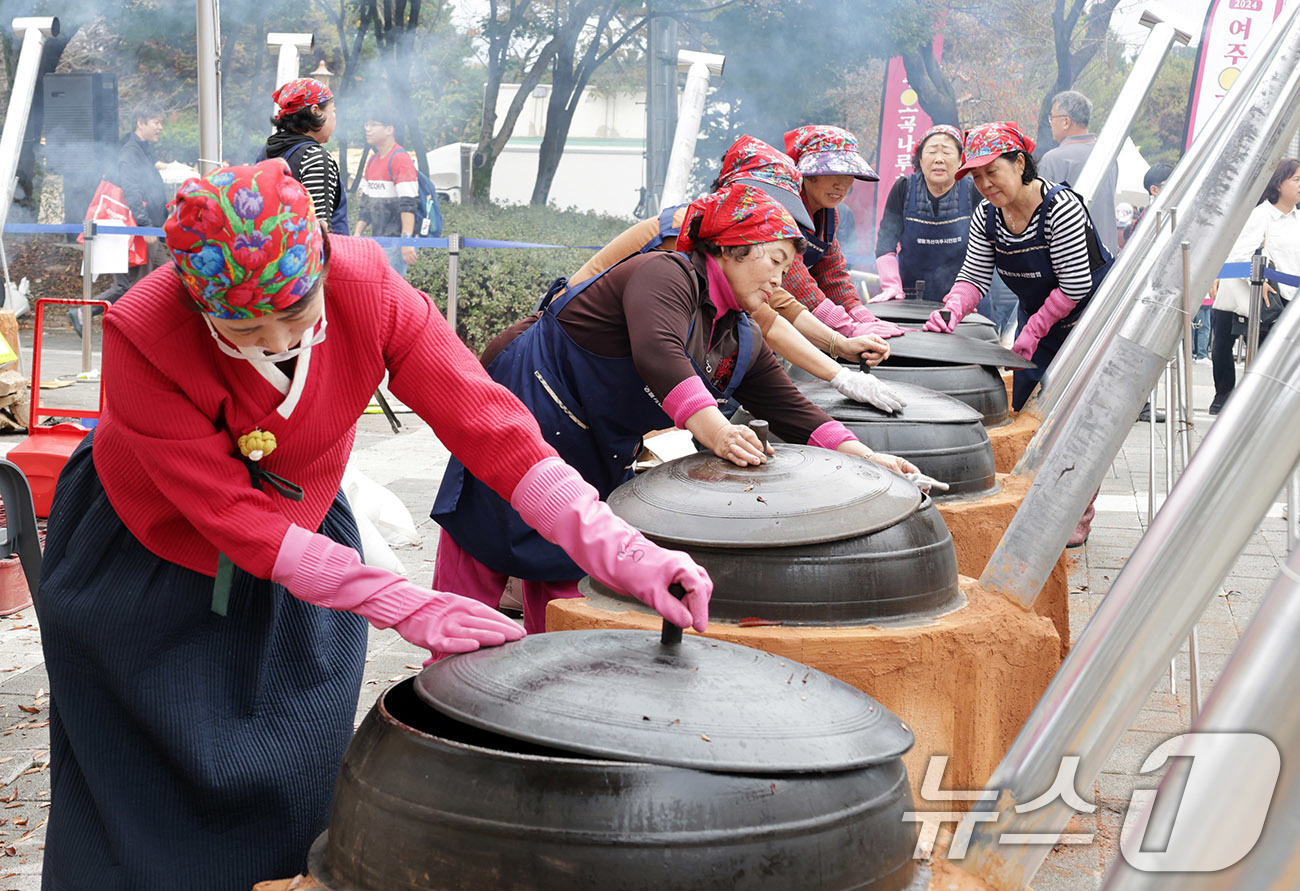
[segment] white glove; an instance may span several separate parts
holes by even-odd
[[[856,401],[866,403],[891,414],[900,410],[906,403],[891,387],[875,377],[861,372],[843,368],[831,379],[830,384],[843,395]]]
[[[951,486],[919,472],[904,474],[908,480],[912,482],[922,491],[927,493],[934,489],[941,491],[948,491]]]

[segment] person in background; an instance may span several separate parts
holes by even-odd
[[[1118,247],[1122,250],[1127,238],[1127,233],[1130,229],[1134,218],[1134,209],[1132,205],[1127,202],[1121,202],[1116,205],[1115,212],[1115,218],[1118,235]]]
[[[341,757],[352,736],[370,623],[435,654],[466,652],[518,639],[524,631],[499,613],[457,593],[430,590],[361,560],[359,532],[340,485],[360,415],[386,371],[392,388],[492,490],[515,505],[529,526],[615,589],[655,604],[671,622],[705,630],[711,586],[707,573],[685,555],[657,547],[611,513],[588,484],[543,441],[532,413],[489,377],[428,298],[395,274],[373,242],[323,233],[309,197],[281,158],[221,169],[182,184],[164,229],[174,265],[148,276],[104,317],[104,414],[61,471],[49,521],[40,588],[41,633],[50,686],[51,806],[42,887],[62,891],[234,891],[266,879],[305,872],[308,849],[326,825]],[[688,591],[682,602],[668,591],[674,582]]]
[[[827,326],[847,336],[869,334],[885,338],[904,334],[904,328],[879,319],[860,302],[857,290],[849,276],[847,263],[838,241],[838,205],[842,203],[857,180],[875,182],[878,176],[859,152],[856,136],[841,128],[823,125],[810,125],[786,132],[783,145],[803,178],[800,191],[803,202],[813,221],[813,232],[806,232],[807,247],[791,266],[782,283],[783,287]]]
[[[1265,189],[1258,205],[1252,212],[1227,257],[1227,263],[1248,262],[1259,247],[1273,268],[1288,275],[1300,272],[1300,159],[1286,158],[1281,160]],[[1213,299],[1211,353],[1215,391],[1209,410],[1210,415],[1217,415],[1235,387],[1236,379],[1233,346],[1237,336],[1244,335],[1250,307],[1248,279],[1234,278],[1218,280],[1210,288]],[[1260,337],[1262,343],[1279,308],[1277,301],[1288,302],[1295,297],[1297,288],[1279,282],[1280,294],[1266,283],[1264,293],[1264,311],[1270,318],[1261,320]]]
[[[1052,135],[1059,145],[1043,154],[1037,166],[1039,172],[1046,181],[1072,186],[1077,184],[1080,175],[1097,142],[1097,137],[1088,131],[1093,105],[1082,93],[1071,90],[1059,93],[1053,97],[1049,120]],[[1118,176],[1118,164],[1113,162],[1102,180],[1088,208],[1096,233],[1112,257],[1119,247],[1115,210],[1115,198]]]
[[[932,127],[923,134],[912,156],[913,174],[897,178],[887,197],[876,243],[876,267],[882,290],[876,301],[917,297],[939,303],[952,287],[965,257],[971,213],[979,198],[970,179],[958,180],[957,174],[962,162],[962,133],[956,127],[941,124]],[[918,294],[917,280],[925,281],[924,294]]]
[[[1150,199],[1147,204],[1135,210],[1132,220],[1123,233],[1126,240],[1131,237],[1157,195],[1162,189],[1165,183],[1174,170],[1173,165],[1163,162],[1150,166],[1144,177],[1144,187],[1148,192]]]
[[[164,125],[160,108],[146,103],[134,110],[134,130],[122,140],[118,154],[117,184],[122,188],[124,200],[138,227],[161,227],[166,216],[166,187],[157,166],[155,147],[163,132]],[[143,236],[147,249],[147,262],[130,268],[124,273],[114,273],[112,286],[95,298],[113,303],[148,273],[166,261],[166,253],[157,236]],[[82,309],[68,310],[68,317],[78,336],[82,336]],[[103,314],[103,307],[95,306],[91,308],[94,315]]]
[[[366,165],[361,184],[361,210],[355,235],[362,236],[368,232],[373,237],[414,238],[419,196],[418,174],[412,157],[394,140],[396,113],[379,105],[365,122],[365,139],[374,150],[374,155]],[[383,249],[397,273],[404,276],[409,265],[416,261],[417,255],[414,246],[387,246]]]
[[[494,339],[481,358],[491,376],[518,396],[535,413],[544,437],[605,498],[630,477],[645,433],[674,425],[687,430],[714,455],[740,466],[763,464],[768,458],[751,428],[731,423],[718,406],[733,397],[755,417],[770,421],[772,432],[786,442],[813,445],[869,459],[900,473],[919,473],[914,465],[897,457],[872,451],[796,389],[764,342],[749,314],[768,300],[804,243],[795,217],[758,187],[737,183],[690,203],[677,240],[678,252],[647,251],[547,297],[540,313],[513,325]],[[572,559],[528,529],[513,506],[480,482],[476,471],[451,461],[430,515],[442,526],[433,581],[496,606],[510,576],[523,580],[525,629],[544,630],[546,604],[552,599],[579,596],[577,586],[584,573]]]
[[[876,365],[889,356],[888,342],[871,334],[845,338],[826,326],[782,288],[778,288],[752,314],[765,341],[776,354],[818,378],[829,382],[843,395],[892,413],[906,404],[893,389],[879,379],[845,367],[833,360],[840,358]],[[713,192],[736,183],[755,187],[783,206],[805,233],[812,229],[812,221],[799,195],[801,176],[790,158],[767,143],[744,134],[729,147],[722,159],[720,172],[712,187]],[[651,250],[675,251],[688,204],[663,210],[658,219],[645,220],[631,226],[589,259],[568,281],[579,284],[627,258]]]
[[[323,147],[331,138],[336,126],[336,107],[332,93],[326,85],[311,78],[299,78],[283,85],[271,95],[277,110],[271,121],[276,130],[269,138],[259,159],[282,157],[286,160],[295,179],[302,182],[311,198],[318,217],[329,232],[348,236],[349,228],[346,191],[342,187],[337,164]]]

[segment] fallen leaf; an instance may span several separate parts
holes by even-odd
[[[13,822],[15,826],[25,826],[29,823],[28,818],[23,817],[21,818],[15,818]]]
[[[36,707],[19,704],[18,708],[23,711],[30,714],[36,714],[40,712],[40,708]]]
[[[701,734],[702,741],[703,740],[707,742],[711,742],[711,741],[710,737],[704,734]]]
[[[759,502],[766,504],[767,503],[763,497],[761,496],[756,496],[756,500]]]

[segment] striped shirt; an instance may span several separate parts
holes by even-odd
[[[301,150],[302,159],[297,178],[303,185],[312,199],[318,218],[328,225],[336,206],[336,197],[339,193],[339,180],[337,166],[321,145],[310,145]]]
[[[1045,231],[1049,255],[1061,290],[1071,299],[1077,301],[1087,297],[1092,291],[1092,269],[1101,262],[1096,246],[1097,239],[1084,205],[1075,192],[1064,190],[1057,194],[1047,212]],[[995,262],[995,248],[986,235],[985,226],[989,202],[982,199],[972,215],[967,253],[956,281],[966,281],[976,286],[982,294],[988,294]],[[1036,239],[1043,207],[1040,203],[1022,233],[1015,233],[1007,227],[1001,210],[995,211],[995,229],[998,252],[1012,252]],[[1054,184],[1039,180],[1042,195]]]

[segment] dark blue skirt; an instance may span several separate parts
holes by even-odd
[[[95,472],[88,435],[60,475],[49,524],[38,603],[45,658],[50,682],[52,802],[44,857],[43,890],[56,891],[141,891],[182,888],[198,891],[247,891],[258,881],[304,873],[308,847],[325,827],[339,763],[351,736],[366,650],[367,624],[360,616],[315,607],[290,595],[283,587],[236,570],[227,617],[211,613],[213,579],[161,559],[143,547],[115,514]],[[360,550],[359,536],[349,506],[340,492],[321,526],[321,533]]]

